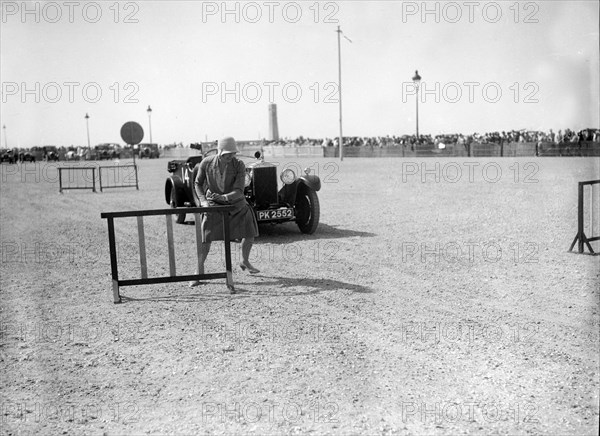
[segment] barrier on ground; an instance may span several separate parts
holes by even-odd
[[[410,149],[412,154],[406,154],[407,158],[412,156],[417,157],[468,157],[469,150],[467,146],[463,144],[452,144],[446,145],[442,148],[437,147],[432,144],[423,144],[414,147],[414,151]]]
[[[501,157],[523,157],[538,156],[538,143],[528,142],[509,142],[501,145]]]
[[[211,206],[213,207],[181,208],[101,213],[101,219],[107,219],[113,296],[114,303],[121,303],[120,287],[125,286],[166,283],[197,280],[205,280],[225,278],[227,286],[231,293],[235,292],[233,281],[230,245],[229,212],[233,210],[234,206]],[[222,273],[200,274],[176,276],[176,268],[173,233],[173,221],[170,215],[177,214],[194,214],[195,220],[196,240],[198,261],[200,263],[202,238],[201,223],[201,213],[216,212],[221,214],[224,234],[226,271]],[[118,273],[118,264],[114,225],[114,218],[137,217],[141,278],[137,279],[120,280]],[[170,275],[161,277],[148,277],[143,216],[158,216],[164,215],[166,219],[168,254]]]
[[[59,193],[61,193],[65,190],[85,190],[90,189],[94,192],[96,192],[96,167],[89,167],[83,166],[81,167],[58,167],[59,183]],[[63,176],[63,172],[66,172],[65,176]],[[88,176],[91,171],[91,177]]]
[[[59,192],[61,193],[65,190],[71,190],[75,189],[84,190],[90,189],[96,193],[96,171],[98,174],[98,183],[101,193],[104,189],[117,188],[135,188],[139,190],[138,172],[137,165],[131,164],[129,165],[122,165],[91,167],[89,166],[65,167],[58,167],[59,183]]]
[[[100,166],[98,171],[99,177],[99,183],[100,191],[103,192],[103,189],[116,188],[130,188],[134,187],[139,190],[137,165],[133,164],[130,165]],[[103,179],[103,170],[105,174]]]
[[[500,144],[488,143],[471,143],[470,146],[470,150],[469,157],[501,157],[502,148]]]
[[[323,147],[319,146],[299,146],[267,145],[262,147],[265,158],[289,158],[306,157],[317,158],[324,157]]]
[[[468,156],[468,148],[464,145],[448,145],[443,148],[436,148],[433,144],[411,145],[404,145],[388,146],[384,147],[370,146],[344,147],[344,157],[372,157],[377,158],[400,157],[407,157],[411,158],[418,157],[464,157]],[[323,147],[323,157],[332,158],[339,157],[339,151],[337,147]]]
[[[600,184],[600,179],[591,181],[579,182],[578,187],[578,228],[577,233],[568,251],[572,253],[574,247],[578,242],[577,253],[597,255],[594,251],[590,243],[600,239],[600,185],[597,190],[593,187]],[[586,186],[589,186],[589,199],[587,209],[585,198]],[[585,253],[586,246],[590,253]],[[586,230],[590,236],[586,236]]]
[[[176,160],[186,159],[192,156],[200,156],[204,152],[208,151],[216,147],[216,143],[212,142],[202,142],[202,150],[189,147],[182,147],[162,148],[160,157]],[[262,141],[235,141],[240,154],[251,156],[258,150],[262,150]]]
[[[421,144],[417,145],[401,144],[382,147],[376,146],[345,146],[344,151],[344,157],[407,157],[411,158],[420,157],[523,157],[546,156],[600,156],[600,142],[584,141],[579,143],[523,142],[513,142],[500,144],[496,143],[447,144],[441,149],[431,144]],[[264,145],[263,151],[266,158],[294,158],[298,157],[325,158],[339,158],[339,151],[338,147],[302,146],[295,147],[279,145]],[[201,154],[198,150],[186,148],[165,149],[164,157],[180,159]],[[246,151],[240,148],[242,153],[249,154],[251,147]]]
[[[569,156],[592,157],[596,157],[600,156],[600,143],[589,141],[583,141],[579,143],[567,142],[554,143],[548,142],[541,142],[539,145],[539,156]]]
[[[172,159],[186,159],[192,156],[199,156],[202,154],[200,150],[189,148],[176,147],[174,148],[165,148],[162,150],[161,157]]]
[[[546,156],[576,156],[585,157],[600,156],[600,143],[588,141],[577,143],[519,142],[513,142],[500,144],[496,143],[480,143],[474,142],[470,144],[447,144],[443,149],[437,148],[432,144],[401,145],[381,147],[375,146],[345,146],[344,151],[344,157],[408,157],[412,158],[419,157],[523,157]],[[323,157],[330,158],[340,157],[338,147],[323,147]],[[273,157],[284,157],[281,151],[273,151]]]

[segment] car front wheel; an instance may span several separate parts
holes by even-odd
[[[316,191],[308,187],[304,186],[303,188],[298,190],[295,207],[296,209],[296,222],[302,233],[309,234],[313,234],[318,227],[320,214],[320,207],[318,197]]]
[[[177,203],[178,205],[177,199],[176,190],[174,187],[171,189],[170,198],[170,204],[171,208],[177,208]],[[185,221],[185,214],[176,214],[174,215],[175,219],[176,224],[183,224]]]

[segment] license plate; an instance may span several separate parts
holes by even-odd
[[[294,218],[293,209],[289,208],[279,208],[281,209],[267,210],[261,210],[257,211],[257,216],[258,221],[270,220],[279,219],[289,219]]]

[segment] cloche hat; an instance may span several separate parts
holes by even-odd
[[[218,141],[218,145],[217,147],[219,154],[232,153],[237,153],[238,151],[235,139],[232,137],[224,137]]]

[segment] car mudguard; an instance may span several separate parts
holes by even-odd
[[[279,202],[283,204],[294,205],[296,201],[296,197],[298,189],[302,185],[309,187],[315,191],[319,191],[321,187],[321,183],[319,177],[314,175],[306,175],[300,177],[290,184],[284,186],[280,189],[278,194]]]
[[[321,182],[319,177],[315,175],[307,174],[308,175],[300,176],[298,180],[303,183],[307,186],[311,188],[315,191],[319,191],[321,188]]]

